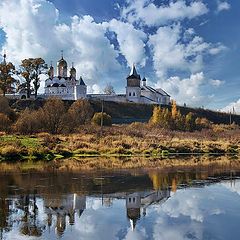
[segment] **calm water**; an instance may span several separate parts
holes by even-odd
[[[43,173],[35,171],[16,171],[9,173],[0,173],[0,239],[65,239],[95,239],[100,240],[127,239],[131,240],[140,239],[174,240],[183,239],[222,239],[227,240],[240,239],[240,171],[234,170],[229,166],[212,166],[200,169],[176,170],[177,169],[140,171],[102,172],[87,173],[77,172],[62,172],[50,171]]]

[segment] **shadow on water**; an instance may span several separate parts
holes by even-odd
[[[25,165],[0,165],[0,239],[27,239],[27,235],[42,239],[70,238],[77,239],[104,239],[171,239],[193,239],[219,239],[217,234],[228,234],[228,239],[235,239],[240,230],[234,232],[231,228],[222,233],[215,232],[212,218],[220,215],[221,211],[225,212],[227,219],[240,220],[240,216],[230,215],[224,206],[223,201],[233,202],[232,206],[239,210],[240,206],[237,202],[240,197],[224,195],[219,195],[220,192],[225,194],[225,184],[233,192],[237,182],[240,191],[240,166],[238,160],[227,160],[220,162],[195,166],[185,166],[173,167],[174,164],[157,169],[111,170],[85,171],[52,168],[52,165],[42,165],[35,169]],[[169,235],[158,232],[159,227],[167,229],[171,226],[179,226],[186,223],[182,228],[171,229]],[[215,203],[211,206],[211,198],[207,201],[210,190]],[[174,234],[183,234],[186,238],[174,238]],[[211,231],[206,227],[204,221],[212,227]],[[179,197],[183,202],[182,206],[179,205]],[[219,217],[220,226],[223,218]],[[213,211],[212,215],[206,214]],[[159,226],[156,230],[154,225]],[[219,199],[219,209],[217,206]],[[212,207],[216,204],[216,209]],[[201,209],[205,209],[202,214]],[[190,232],[188,225],[192,229]],[[231,230],[231,235],[227,232]]]

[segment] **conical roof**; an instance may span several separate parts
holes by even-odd
[[[83,80],[81,76],[79,80],[80,80],[80,85],[86,86],[86,85]]]
[[[135,65],[133,64],[131,71],[128,78],[135,78],[140,79],[140,76],[137,72]]]

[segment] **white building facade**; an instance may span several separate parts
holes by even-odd
[[[147,104],[159,104],[166,105],[170,104],[170,97],[164,90],[160,89],[155,89],[147,85],[147,81],[145,77],[141,80],[141,76],[138,74],[134,64],[129,75],[127,78],[126,90],[126,94],[87,94],[87,87],[81,76],[79,80],[76,79],[76,69],[72,66],[68,75],[68,66],[62,55],[62,58],[58,61],[57,66],[57,76],[54,76],[54,69],[52,65],[51,66],[48,73],[49,77],[45,82],[45,92],[44,97],[58,97],[64,100],[75,100],[83,98],[84,99],[92,99],[116,102],[129,102]]]
[[[82,78],[81,76],[79,80],[76,79],[76,70],[72,64],[72,68],[71,66],[69,77],[68,74],[68,66],[62,55],[62,58],[58,61],[57,66],[57,76],[54,76],[54,68],[51,64],[51,66],[48,73],[49,77],[45,82],[45,94],[44,94],[46,98],[51,97],[58,97],[64,100],[76,100],[82,98],[86,98],[87,94],[87,87]]]

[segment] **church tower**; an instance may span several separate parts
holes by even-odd
[[[58,72],[58,76],[62,78],[66,78],[67,76],[67,67],[68,69],[67,62],[64,60],[63,55],[63,50],[62,52],[62,56],[60,60],[59,60],[57,64]]]
[[[137,102],[140,102],[141,92],[141,78],[137,71],[135,67],[135,65],[134,64],[129,75],[127,78],[126,96],[127,101],[139,103]]]
[[[70,70],[70,77],[72,80],[76,80],[76,69],[74,67],[74,63],[72,63],[72,66]]]
[[[54,75],[54,69],[52,65],[52,63],[51,61],[51,65],[48,71],[49,78],[52,79],[53,79]]]

